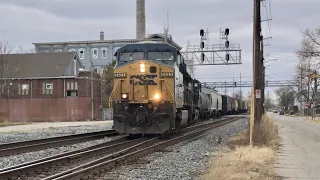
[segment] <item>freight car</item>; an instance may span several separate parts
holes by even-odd
[[[139,134],[164,134],[189,125],[203,118],[210,118],[230,114],[236,114],[240,112],[233,98],[222,95],[212,89],[202,88],[201,83],[195,79],[192,73],[185,63],[184,59],[179,50],[167,43],[146,42],[136,43],[126,45],[117,50],[115,54],[116,60],[116,64],[114,68],[114,87],[109,100],[109,107],[113,107],[113,129],[122,134],[134,135]]]
[[[203,92],[208,96],[210,103],[210,117],[217,117],[221,116],[222,106],[222,99],[221,94],[220,94],[216,91],[210,88],[206,87],[202,87],[201,90]]]

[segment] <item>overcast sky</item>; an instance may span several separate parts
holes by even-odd
[[[105,39],[116,39],[135,38],[135,0],[0,0],[0,20],[2,24],[0,28],[0,38],[8,40],[12,46],[18,47],[20,45],[25,49],[33,48],[32,42],[83,40],[97,40],[102,29],[105,33]],[[252,32],[253,0],[146,0],[146,11],[147,33],[163,32],[166,18],[166,11],[169,10],[170,24],[170,33],[178,44],[184,47],[189,39],[192,44],[199,44],[199,30],[209,28],[210,34],[210,43],[219,44],[219,29],[228,27],[230,31],[230,44],[241,44],[243,65],[196,67],[196,77],[202,81],[232,81],[233,75],[237,81],[241,72],[243,81],[252,81]],[[301,40],[301,31],[306,28],[316,28],[320,15],[320,0],[266,0],[266,6],[262,6],[262,19],[266,19],[266,11],[272,19],[271,24],[263,23],[263,32],[265,37],[272,35],[272,39],[264,43],[271,45],[266,47],[265,55],[271,55],[266,58],[279,60],[266,63],[266,80],[278,80],[291,79],[294,74],[294,67],[298,61],[294,52],[299,48]],[[270,24],[271,32],[267,30]],[[246,95],[249,89],[244,89]],[[232,88],[227,91],[232,93]]]

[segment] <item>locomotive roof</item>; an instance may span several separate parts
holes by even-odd
[[[118,52],[124,52],[141,51],[169,51],[174,52],[178,51],[178,49],[171,45],[167,43],[159,43],[147,42],[144,42],[140,43],[128,44],[118,49],[114,56],[116,56]]]

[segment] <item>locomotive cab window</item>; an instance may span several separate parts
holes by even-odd
[[[144,58],[144,52],[123,52],[125,53],[120,53],[119,61],[128,61],[143,60]]]
[[[160,60],[158,61],[164,60],[168,60],[173,61],[174,59],[174,53],[172,52],[166,52],[157,51],[153,52],[148,52],[148,60]]]

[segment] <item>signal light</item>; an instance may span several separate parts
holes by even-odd
[[[203,53],[201,53],[201,58],[202,62],[204,62],[205,56],[205,54]]]
[[[229,41],[226,41],[225,43],[225,47],[228,48],[229,48]]]
[[[225,35],[229,35],[229,28],[226,28],[225,31]]]
[[[200,31],[200,36],[203,37],[204,35],[204,30],[202,28]]]
[[[201,42],[200,47],[202,50],[204,47],[204,42]]]
[[[230,57],[229,53],[228,55],[227,53],[225,57],[226,61],[229,61]]]

